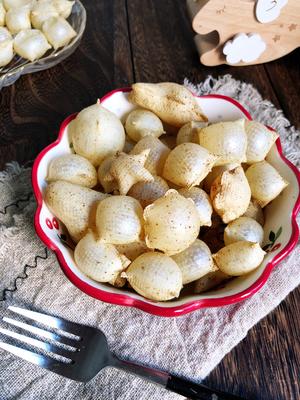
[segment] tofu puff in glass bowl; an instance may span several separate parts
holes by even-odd
[[[156,315],[167,316],[181,315],[203,307],[221,306],[243,300],[257,292],[266,282],[273,268],[291,252],[299,236],[296,215],[299,209],[299,174],[297,168],[284,157],[278,135],[271,129],[251,120],[249,113],[233,99],[221,95],[195,96],[179,85],[165,84],[134,84],[132,88],[116,90],[107,94],[96,104],[68,118],[62,123],[58,139],[39,154],[33,167],[32,182],[38,205],[35,217],[35,225],[38,236],[54,251],[65,274],[82,291],[100,300],[115,304],[135,307]],[[130,138],[126,131],[126,120],[130,122]],[[136,124],[131,112],[139,110]],[[181,142],[176,145],[177,134]],[[147,110],[145,120],[141,115]],[[149,93],[156,104],[149,100]],[[85,128],[88,120],[89,131]]]
[[[0,0],[0,88],[13,84],[21,75],[36,72],[50,68],[56,65],[73,53],[79,44],[85,29],[86,23],[86,11],[82,4],[79,0],[20,0],[16,1],[10,0]]]

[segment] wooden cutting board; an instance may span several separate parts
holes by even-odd
[[[291,52],[300,45],[300,0],[197,0],[187,0],[187,5],[193,28],[196,33],[195,41],[200,57],[201,63],[208,66],[213,66],[222,64],[235,65],[239,66],[264,63],[281,57]],[[224,48],[230,53],[231,57],[223,53]],[[235,36],[240,35],[239,41]],[[257,34],[254,38],[252,34]]]

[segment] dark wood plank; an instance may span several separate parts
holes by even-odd
[[[127,24],[125,2],[121,0],[92,2],[85,0],[83,2],[87,9],[87,27],[80,45],[73,55],[57,66],[45,71],[21,77],[15,84],[2,90],[0,96],[0,169],[4,168],[5,163],[12,160],[17,160],[22,163],[35,158],[39,151],[56,138],[60,124],[65,117],[95,102],[97,98],[116,87],[128,86],[133,80]]]
[[[195,83],[202,81],[209,75],[215,77],[229,73],[235,78],[251,83],[259,90],[263,97],[269,99],[278,107],[282,107],[294,125],[299,124],[299,95],[289,99],[289,87],[298,67],[293,54],[266,66],[233,67],[223,66],[211,68],[201,65],[193,41],[193,34],[183,0],[130,0],[128,4],[129,26],[132,54],[136,80],[152,82],[169,81],[182,82],[185,76]],[[300,352],[298,340],[300,321],[297,307],[300,291],[299,289],[293,293],[272,313],[251,329],[244,341],[230,352],[206,380],[207,385],[227,391],[232,391],[252,400],[256,399],[281,400],[286,399],[295,400],[300,398],[298,377],[300,376]],[[298,89],[299,78],[292,93],[296,93]]]
[[[187,15],[185,0],[165,0],[161,2],[154,0],[129,0],[128,5],[130,32],[136,80],[152,82],[165,81],[173,81],[181,83],[186,76],[195,83],[203,81],[209,74],[216,78],[221,75],[231,74],[237,79],[244,80],[254,85],[264,97],[272,101],[275,105],[279,105],[278,100],[273,90],[263,66],[235,67],[226,66],[208,67],[201,65],[193,40],[194,34],[191,27],[191,23]]]
[[[245,339],[225,357],[219,365],[204,382],[209,386],[218,385],[218,388],[242,395],[247,399],[255,400],[298,400],[300,396],[299,378],[300,374],[299,317],[297,311],[300,293],[299,287],[284,300],[276,310],[271,313],[249,331]]]
[[[272,84],[273,89],[280,101],[281,106],[287,118],[299,129],[300,127],[300,111],[299,104],[300,82],[300,49],[298,49],[287,56],[272,62],[265,65],[265,69]]]
[[[201,66],[193,41],[193,33],[186,11],[185,0],[115,0],[94,2],[83,0],[88,12],[88,22],[87,29],[79,49],[69,58],[59,65],[47,71],[23,77],[14,85],[0,91],[0,169],[7,161],[16,160],[22,163],[35,157],[40,150],[55,138],[60,124],[64,117],[94,102],[97,97],[116,87],[126,86],[134,80],[155,82],[167,80],[181,82],[186,76],[196,84],[208,75],[215,77],[229,73],[236,78],[252,83],[264,96],[283,109],[292,123],[299,126],[299,74],[298,63],[299,51],[265,66],[258,66],[234,68],[226,66],[211,68]],[[243,342],[230,352],[206,380],[207,384],[224,390],[233,391],[250,399],[289,400],[299,399],[300,352],[298,338],[300,323],[297,308],[300,290],[293,293],[271,314],[253,328]]]

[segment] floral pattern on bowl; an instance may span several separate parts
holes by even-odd
[[[269,252],[273,252],[280,248],[281,247],[281,243],[276,243],[277,239],[279,238],[282,233],[282,227],[281,227],[277,230],[276,234],[275,232],[271,230],[268,237],[269,241],[269,243],[268,243],[263,246],[263,250],[264,250],[269,253]]]
[[[74,243],[73,243],[67,230],[67,229],[62,227],[62,224],[60,225],[56,217],[53,217],[52,220],[48,217],[45,219],[45,223],[49,230],[55,230],[58,238],[59,238],[63,246],[70,248],[73,252],[75,248],[75,247]]]
[[[125,289],[119,289],[109,285],[96,282],[81,273],[74,261],[73,250],[66,236],[61,236],[67,234],[59,221],[58,226],[60,230],[58,235],[56,229],[50,229],[46,222],[47,218],[53,223],[55,217],[51,213],[43,200],[43,192],[47,184],[46,179],[48,165],[54,157],[73,152],[69,138],[68,125],[76,115],[72,115],[62,123],[58,139],[41,152],[34,163],[32,175],[32,183],[38,206],[35,216],[35,227],[38,235],[45,244],[55,252],[62,269],[71,282],[88,295],[109,303],[135,307],[155,315],[166,316],[178,316],[202,308],[216,306],[222,306],[244,300],[258,291],[266,282],[273,268],[288,255],[296,244],[299,236],[299,231],[296,219],[300,206],[300,176],[296,167],[284,157],[279,139],[269,152],[267,159],[290,184],[278,197],[265,208],[265,223],[264,227],[265,235],[263,246],[268,252],[260,266],[254,271],[244,276],[233,279],[216,289],[200,294],[182,296],[177,299],[167,302],[155,302],[148,300],[137,294]],[[236,100],[220,95],[209,95],[196,98],[211,122],[215,122],[243,118],[252,119],[249,114]],[[120,89],[109,93],[101,99],[101,104],[122,119],[134,106],[127,101],[128,92],[132,89]],[[280,243],[277,242],[280,237]]]

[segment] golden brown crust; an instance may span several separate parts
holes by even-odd
[[[183,86],[175,83],[166,82],[157,84],[143,83],[137,83],[132,85],[132,91],[130,92],[128,97],[129,101],[142,107],[154,112],[161,120],[175,127],[180,127],[191,121],[202,121],[206,122],[207,118],[191,92]]]

